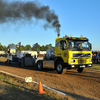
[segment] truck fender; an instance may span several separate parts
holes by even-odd
[[[58,61],[62,61],[60,62],[64,63],[63,59],[60,57],[56,57],[55,60],[55,67],[56,69],[56,65]]]

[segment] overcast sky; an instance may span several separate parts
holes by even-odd
[[[85,37],[89,38],[89,40],[92,44],[93,50],[100,50],[100,44],[99,46],[100,40],[100,0],[35,0],[39,6],[49,6],[50,11],[52,11],[53,10],[58,17],[59,22],[61,26],[60,31],[60,37],[62,37],[66,35],[71,36],[69,35],[73,34],[73,37],[80,37],[82,34],[84,38]],[[22,45],[25,45],[30,44],[31,46],[36,43],[38,42],[41,46],[44,45],[49,44],[51,43],[54,47],[55,43],[55,38],[57,38],[57,33],[55,28],[50,27],[44,28],[45,23],[46,24],[48,25],[50,24],[45,21],[47,20],[39,20],[34,18],[34,16],[29,20],[24,20],[10,21],[0,22],[0,40],[1,44],[6,46],[11,43],[18,44],[16,43],[21,42]],[[30,1],[35,1],[33,0],[4,0],[7,1],[9,3],[13,1],[21,1],[25,2]]]

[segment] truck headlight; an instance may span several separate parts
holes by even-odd
[[[87,66],[91,67],[93,65],[90,64]]]
[[[73,64],[72,67],[75,67]]]
[[[89,63],[90,62],[93,60],[89,59]]]
[[[71,62],[75,62],[75,60],[71,60]]]

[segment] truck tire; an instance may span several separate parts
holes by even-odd
[[[58,61],[56,65],[56,67],[58,74],[65,74],[67,70],[68,69],[64,69],[64,64],[62,63],[64,62]]]
[[[86,72],[86,69],[84,68],[78,68],[77,70],[79,73]]]
[[[40,70],[44,69],[43,68],[43,62],[42,61],[38,61],[37,64],[37,68]]]

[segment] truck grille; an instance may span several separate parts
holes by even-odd
[[[90,57],[92,55],[89,53],[75,53],[74,52],[73,57]]]
[[[78,60],[78,64],[85,64],[86,62],[87,61],[83,59],[79,59],[81,60]]]

